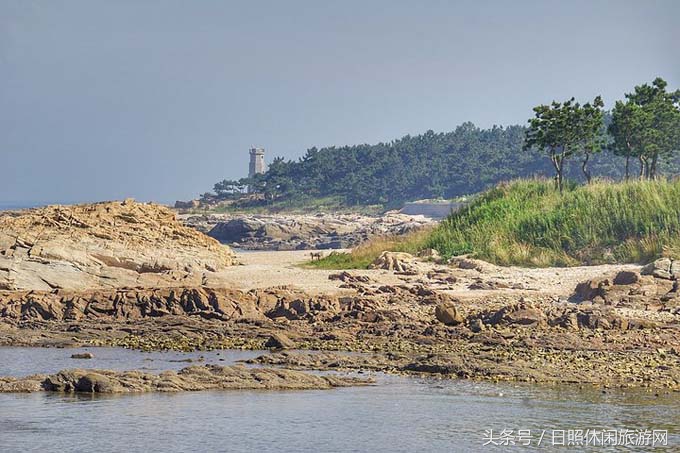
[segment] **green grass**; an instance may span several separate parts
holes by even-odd
[[[611,262],[647,262],[667,252],[672,253],[680,244],[680,182],[657,181],[620,183],[599,182],[585,186],[570,185],[562,195],[554,190],[551,182],[538,180],[520,180],[494,188],[481,196],[465,209],[444,221],[428,239],[427,246],[437,249],[445,257],[467,254],[501,265],[550,266],[565,266]]]
[[[562,195],[554,190],[552,182],[544,180],[519,180],[498,186],[478,196],[464,209],[452,215],[424,237],[394,239],[396,246],[390,249],[390,244],[381,244],[385,250],[415,250],[434,247],[446,258],[464,254],[501,265],[516,265],[537,267],[556,266],[570,266],[583,264],[647,262],[661,256],[680,256],[680,181],[639,181],[624,183],[598,182],[585,186],[568,185]],[[346,257],[322,260],[318,267],[335,263],[353,267],[361,267],[379,254],[378,247],[365,244],[362,250],[354,251]]]

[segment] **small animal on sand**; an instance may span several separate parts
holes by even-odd
[[[313,262],[316,258],[316,260],[320,260],[322,257],[322,253],[320,252],[310,252],[311,259]]]

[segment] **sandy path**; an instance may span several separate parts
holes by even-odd
[[[310,261],[310,251],[254,251],[237,254],[242,265],[229,267],[215,275],[215,283],[209,278],[209,285],[216,285],[223,284],[245,290],[278,286],[292,286],[313,294],[335,294],[349,292],[347,290],[340,288],[341,281],[329,279],[329,275],[341,272],[336,270],[326,270],[301,267],[304,263]],[[394,284],[403,283],[393,273],[381,270],[352,270],[353,274],[367,275],[386,284]]]

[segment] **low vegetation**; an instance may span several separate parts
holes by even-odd
[[[316,266],[357,268],[367,266],[383,250],[405,251],[413,253],[426,248],[434,248],[445,258],[458,255],[468,255],[501,265],[544,266],[568,266],[611,262],[630,263],[644,263],[663,255],[680,256],[680,181],[596,182],[586,185],[565,184],[562,195],[549,180],[519,180],[499,185],[476,198],[469,206],[452,215],[433,230],[402,237],[370,242],[347,254],[334,254],[320,261]]]
[[[443,222],[427,241],[427,246],[437,249],[444,256],[468,254],[502,265],[562,266],[608,262],[647,262],[665,253],[672,253],[680,244],[680,182],[656,181],[640,181],[624,183],[601,182],[583,186],[569,186],[561,196],[547,181],[518,181],[490,190],[467,208]]]
[[[423,249],[426,248],[426,244],[433,230],[433,227],[425,227],[419,230],[408,233],[404,235],[383,237],[375,238],[353,249],[351,253],[337,252],[332,252],[321,260],[308,263],[311,267],[325,269],[365,269],[385,250],[405,252],[414,254]]]

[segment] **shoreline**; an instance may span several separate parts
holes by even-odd
[[[413,260],[415,272],[409,275],[384,269],[346,272],[316,270],[298,267],[307,252],[255,252],[243,255],[244,265],[227,268],[213,279],[231,287],[119,288],[114,290],[30,292],[3,292],[0,296],[0,344],[10,346],[109,346],[143,350],[178,350],[243,349],[286,348],[281,352],[267,355],[258,365],[309,370],[342,370],[508,382],[522,382],[631,388],[636,387],[673,391],[680,390],[680,374],[678,314],[649,306],[650,301],[659,299],[668,284],[665,280],[647,279],[642,283],[659,286],[659,295],[644,297],[637,306],[630,306],[628,293],[638,291],[642,284],[612,286],[610,302],[571,302],[579,282],[611,280],[621,271],[639,275],[639,266],[602,266],[568,269],[497,268],[486,263],[470,261],[469,269]],[[437,307],[454,307],[450,325],[437,318]],[[259,287],[267,282],[285,281],[294,285]],[[627,302],[618,308],[616,296]]]

